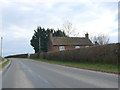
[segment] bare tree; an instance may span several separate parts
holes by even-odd
[[[91,37],[91,39],[94,44],[101,45],[108,44],[109,42],[109,36],[104,34],[99,34],[96,36]]]
[[[65,21],[63,25],[63,31],[65,31],[66,35],[69,36],[73,35],[74,36],[78,35],[79,33],[76,34],[75,31],[76,29],[70,21]]]

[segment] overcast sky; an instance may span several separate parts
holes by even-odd
[[[5,56],[13,54],[24,53],[34,53],[34,51],[30,44],[30,39],[31,39],[35,29],[39,26],[45,27],[48,28],[53,28],[57,29],[58,28],[62,28],[63,23],[67,20],[69,20],[73,24],[76,29],[75,30],[76,33],[80,33],[78,37],[83,37],[86,31],[87,32],[89,33],[90,37],[98,34],[101,33],[108,35],[109,35],[110,39],[110,43],[114,43],[118,42],[118,0],[1,0],[0,3],[0,36],[3,36],[3,55]]]

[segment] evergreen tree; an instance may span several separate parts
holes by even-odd
[[[52,36],[62,37],[66,37],[66,34],[62,31],[58,29],[56,32],[54,29],[49,29],[49,27],[46,31],[44,28],[38,27],[36,28],[38,29],[34,30],[34,35],[33,35],[31,40],[30,41],[32,46],[35,51],[35,53],[42,52],[47,52],[47,45],[50,33],[54,35]]]
[[[54,31],[53,36],[60,37],[66,37],[66,35],[64,31],[62,33],[62,31],[58,29],[57,31]]]

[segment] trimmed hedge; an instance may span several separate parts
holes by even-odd
[[[34,53],[36,54],[30,54],[30,58],[37,58],[38,57],[38,53]]]
[[[119,50],[118,50],[120,47],[120,43],[116,43],[118,44],[110,44],[106,45],[94,46],[83,48],[71,50],[62,51],[52,52],[45,53],[41,53],[39,58],[43,59],[54,60],[68,61],[79,62],[101,62],[105,63],[116,64],[117,66],[118,62],[118,55],[119,51],[118,53]]]
[[[32,54],[31,53],[30,58],[38,58],[52,60],[68,61],[77,62],[100,62],[113,64],[118,65],[119,51],[120,53],[119,48],[120,50],[120,43],[115,43],[117,44],[110,44],[106,45],[94,46],[77,49],[69,50],[62,51],[52,52],[38,53]],[[21,55],[16,55],[8,56],[7,58],[15,57],[18,58],[27,58],[28,56],[28,54],[19,54]]]

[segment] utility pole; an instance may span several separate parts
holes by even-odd
[[[40,36],[39,38],[39,47],[38,58],[40,58],[40,51],[41,53],[40,49],[41,51],[41,47]]]
[[[0,55],[2,58],[2,41],[3,37],[1,37],[1,48]]]
[[[39,36],[39,52],[40,54],[41,46],[41,40]]]

